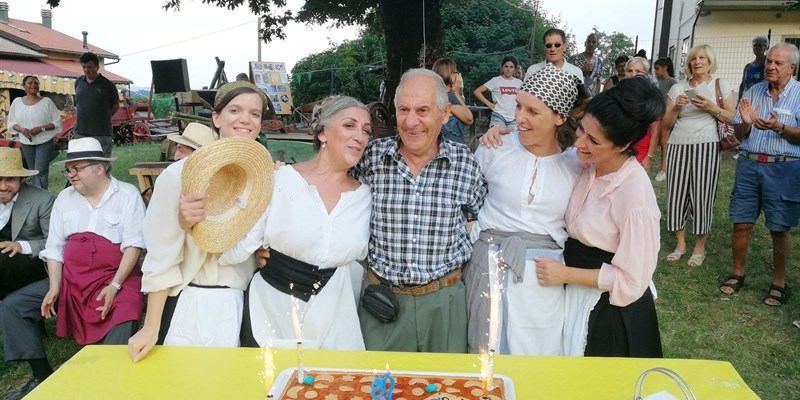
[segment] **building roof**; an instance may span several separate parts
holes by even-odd
[[[29,75],[45,75],[57,77],[67,77],[74,78],[78,77],[72,72],[40,61],[14,60],[5,59],[2,61],[3,69],[12,72]],[[84,74],[81,73],[79,76]]]
[[[72,73],[70,76],[75,78],[84,75],[81,65],[77,60],[64,60],[42,59],[41,62],[57,68],[68,71]],[[99,72],[105,77],[114,83],[127,84],[133,83],[131,80],[115,74],[103,68],[101,68]]]
[[[18,56],[33,57],[37,58],[46,57],[46,55],[35,51],[30,49],[26,47],[13,42],[13,41],[0,37],[0,57],[5,56]]]
[[[48,28],[39,23],[24,21],[10,18],[8,23],[0,22],[0,36],[39,52],[47,51],[79,55],[87,51],[91,51],[99,56],[97,57],[119,59],[118,55],[106,50],[90,44],[88,44],[88,50],[83,47],[83,41],[50,28]]]

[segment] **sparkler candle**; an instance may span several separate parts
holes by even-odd
[[[291,318],[293,327],[297,341],[297,380],[298,384],[303,384],[305,376],[304,371],[303,361],[302,330],[302,323],[299,314],[299,299],[293,296],[290,296],[291,302]],[[293,283],[290,283],[290,290],[293,289]]]
[[[267,393],[266,399],[268,400],[273,399],[273,395],[270,393],[272,386],[274,382],[274,372],[273,351],[270,345],[270,343],[266,343],[262,351],[262,355],[264,360],[264,369],[263,374],[264,382],[268,395]]]
[[[481,372],[484,394],[493,389],[493,370],[494,356],[498,347],[499,331],[501,324],[500,312],[502,281],[501,276],[501,270],[498,264],[498,259],[499,245],[495,244],[490,244],[487,251],[489,274],[489,295],[490,299],[489,326],[489,339],[487,352],[482,355],[481,359],[482,361]]]

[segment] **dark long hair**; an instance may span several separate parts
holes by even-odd
[[[666,68],[667,72],[670,77],[674,78],[675,76],[674,66],[672,61],[671,58],[667,57],[661,57],[654,62],[654,65],[658,65]]]

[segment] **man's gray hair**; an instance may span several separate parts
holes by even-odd
[[[99,161],[98,159],[97,164],[103,167],[106,176],[108,177],[112,176],[110,174],[112,167],[112,163],[108,161]]]
[[[784,47],[789,49],[791,51],[790,60],[790,64],[794,64],[797,65],[800,61],[800,52],[798,49],[798,47],[790,43],[782,42],[774,45],[768,50],[767,54],[768,54],[775,49]]]
[[[407,70],[402,76],[395,93],[394,102],[396,110],[398,107],[400,92],[405,81],[417,77],[427,77],[434,81],[436,92],[436,103],[440,110],[443,111],[448,103],[448,90],[444,83],[443,79],[436,73],[430,70],[421,68]]]

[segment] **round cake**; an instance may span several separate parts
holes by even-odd
[[[435,376],[431,374],[401,373],[391,373],[394,380],[394,389],[392,393],[392,400],[439,400],[443,399],[454,400],[506,400],[503,378],[494,378],[494,389],[485,394],[483,390],[480,377],[472,376]],[[282,400],[309,399],[332,400],[371,400],[372,383],[377,378],[383,378],[383,374],[376,375],[368,372],[332,371],[307,371],[307,375],[313,376],[313,382],[309,384],[297,384],[297,371],[294,371],[283,390],[278,398]]]

